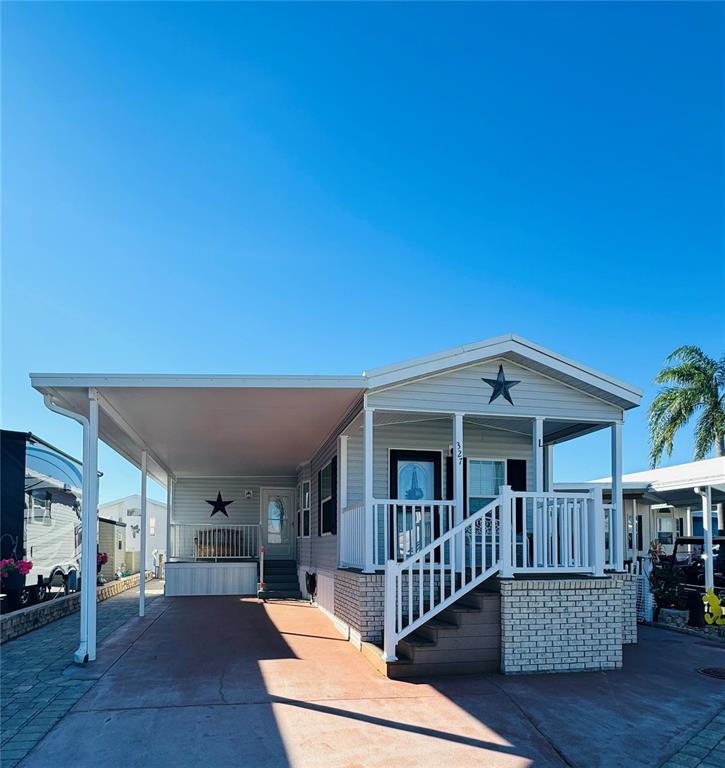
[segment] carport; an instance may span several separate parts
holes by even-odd
[[[82,552],[81,572],[83,584],[95,583],[97,538],[95,519],[98,502],[98,442],[99,438],[141,471],[142,526],[141,561],[145,562],[145,534],[146,487],[148,475],[167,489],[167,523],[170,527],[175,480],[186,475],[219,476],[239,474],[240,466],[247,472],[269,475],[291,474],[317,448],[361,398],[366,379],[360,376],[244,376],[53,374],[31,374],[31,385],[43,394],[47,408],[80,423],[83,427]],[[96,607],[94,590],[82,589],[80,643],[74,657],[78,664],[96,659]],[[139,614],[144,615],[143,570]]]

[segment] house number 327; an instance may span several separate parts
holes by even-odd
[[[457,441],[456,446],[456,453],[459,466],[460,465],[462,465],[463,461],[463,455],[461,443],[460,441]]]

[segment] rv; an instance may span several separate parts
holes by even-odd
[[[10,573],[2,580],[2,590],[13,607],[24,607],[43,599],[52,585],[63,586],[66,591],[77,584],[80,572],[82,464],[78,461],[29,432],[0,430],[1,453],[0,550],[2,559],[29,560],[33,564],[28,574]]]

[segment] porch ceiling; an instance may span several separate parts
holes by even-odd
[[[99,396],[99,438],[138,467],[143,448],[149,452],[149,472],[158,482],[165,483],[168,471],[177,476],[291,475],[295,473],[297,466],[310,458],[359,399],[363,391],[356,380],[332,379],[310,386],[299,376],[253,386],[255,382],[224,386],[224,380],[193,385],[103,386],[99,380],[94,384]],[[76,413],[88,415],[88,386],[52,386],[38,380],[33,383],[40,392],[51,395],[58,404]]]

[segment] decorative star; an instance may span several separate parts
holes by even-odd
[[[211,518],[218,512],[222,512],[225,516],[229,517],[226,508],[229,504],[233,503],[233,500],[229,501],[223,501],[222,496],[219,491],[216,500],[206,500],[206,504],[207,503],[213,506],[213,510],[210,516]]]
[[[484,382],[491,386],[493,390],[488,404],[490,404],[502,395],[510,404],[514,405],[509,389],[521,382],[517,381],[506,380],[502,365],[500,365],[497,377],[497,379],[493,379],[481,378]]]

